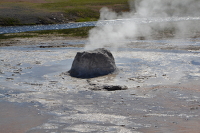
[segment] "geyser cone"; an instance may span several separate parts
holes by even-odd
[[[74,61],[73,61],[71,69],[69,72],[71,76],[81,78],[90,78],[99,76],[106,75],[115,71],[116,69],[116,67],[114,58],[112,54],[109,50],[103,48],[99,48],[99,49],[92,50],[90,51],[78,52],[75,57]]]

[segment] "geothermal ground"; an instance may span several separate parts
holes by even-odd
[[[112,53],[119,71],[110,75],[87,79],[82,79],[70,77],[66,72],[71,68],[72,62],[77,52],[83,51],[86,40],[82,39],[62,38],[54,37],[56,38],[42,38],[14,39],[7,41],[1,41],[2,45],[14,45],[7,47],[0,47],[0,133],[10,132],[11,133],[20,133],[24,132],[31,133],[59,133],[64,132],[68,133],[77,132],[105,132],[114,133],[118,132],[125,133],[138,133],[142,132],[147,133],[163,132],[178,133],[198,133],[200,130],[200,82],[200,39],[174,39],[127,41],[127,44],[117,49],[108,48]],[[95,88],[103,85],[114,85],[127,86],[127,90],[108,91]]]

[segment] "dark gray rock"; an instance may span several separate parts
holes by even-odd
[[[102,89],[109,91],[121,90],[125,90],[129,88],[125,86],[115,85],[106,85],[102,87],[104,88]]]
[[[90,51],[78,52],[75,57],[74,62],[73,60],[72,66],[69,72],[71,76],[79,78],[91,78],[106,75],[113,72],[117,69],[116,67],[114,58],[111,52],[110,51],[103,48],[101,48],[94,50]]]
[[[126,90],[129,88],[127,86],[113,85],[90,85],[89,89],[91,90],[98,91],[113,91],[122,90]]]

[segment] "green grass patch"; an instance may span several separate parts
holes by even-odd
[[[127,11],[129,10],[128,1],[129,0],[45,0],[46,2],[47,3],[27,2],[0,2],[0,12],[5,12],[5,15],[4,13],[0,14],[0,17],[4,17],[2,18],[4,19],[0,18],[0,25],[5,26],[23,25],[34,24],[41,24],[64,23],[73,21],[74,22],[94,21],[98,20],[100,15],[99,11],[101,8],[106,6],[113,9],[114,11],[118,12]],[[64,17],[53,15],[53,17],[58,18],[52,20],[52,14],[54,13],[63,14]],[[38,18],[42,18],[43,19],[38,19]],[[27,19],[25,18],[30,17]],[[15,14],[17,15],[12,15]],[[9,18],[4,18],[7,17]]]
[[[25,33],[16,33],[12,34],[0,34],[0,40],[10,39],[15,38],[26,38],[35,37],[35,35],[33,35]]]
[[[114,0],[116,1],[110,0],[51,0],[51,3],[43,3],[36,7],[38,7],[44,9],[53,11],[62,12],[66,13],[66,18],[68,18],[72,20],[73,21],[79,22],[88,21],[94,21],[98,20],[99,16],[100,16],[99,11],[102,7],[107,6],[110,8],[114,7],[117,11],[127,11],[129,7],[128,4],[128,0]]]
[[[88,37],[89,30],[93,28],[94,27],[83,27],[79,28],[69,29],[53,30],[49,30],[37,31],[26,32],[29,33],[34,33],[38,35],[48,35],[52,34],[58,36],[63,36],[78,37]]]
[[[97,21],[99,19],[95,18],[83,17],[85,18],[80,18],[75,21],[78,22],[84,22],[93,21]]]
[[[20,33],[4,34],[0,34],[0,41],[3,40],[17,38],[27,38],[38,37],[49,36],[53,35],[54,36],[71,37],[80,37],[84,38],[88,37],[89,30],[93,28],[94,27],[83,27],[79,28],[70,29],[54,30],[49,30],[37,31],[33,31]]]
[[[12,26],[21,25],[20,21],[19,20],[15,18],[5,17],[0,17],[0,22],[2,26]]]
[[[78,7],[82,6],[81,7],[89,6],[87,5],[100,6],[106,6],[110,5],[123,4],[127,4],[128,2],[128,0],[49,0],[52,2],[46,3],[41,4],[41,7],[45,8],[54,9],[59,9],[71,6],[75,7],[79,6]]]
[[[77,8],[73,8],[65,10],[66,16],[66,17],[71,18],[69,17],[73,18],[74,16],[75,21],[78,22],[88,21],[97,20],[99,17],[99,13],[90,9],[91,8],[84,8],[81,7]]]

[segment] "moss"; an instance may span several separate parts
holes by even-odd
[[[12,26],[21,25],[20,21],[19,20],[15,18],[5,17],[0,17],[0,25],[5,26]]]

